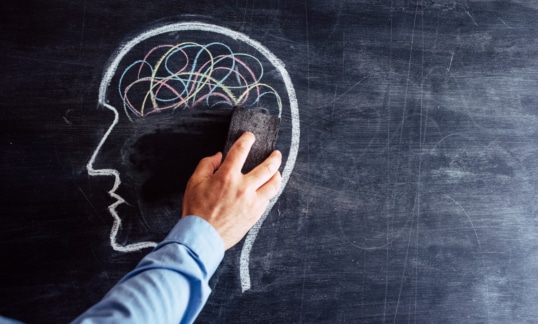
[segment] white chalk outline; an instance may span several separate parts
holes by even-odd
[[[183,22],[167,24],[150,29],[140,34],[131,40],[123,44],[116,52],[115,57],[106,68],[99,90],[98,102],[114,113],[114,119],[93,153],[86,167],[90,176],[114,176],[115,180],[112,189],[108,192],[111,197],[118,200],[107,208],[114,219],[110,234],[110,244],[115,251],[130,252],[156,246],[156,242],[140,242],[129,244],[124,246],[117,243],[116,238],[122,221],[116,210],[118,206],[127,202],[115,192],[121,184],[120,173],[114,169],[94,169],[93,165],[99,152],[119,120],[119,114],[117,109],[106,102],[106,93],[119,64],[125,55],[137,44],[149,38],[165,33],[183,31],[202,31],[220,34],[246,43],[262,54],[276,69],[280,74],[284,82],[289,97],[292,130],[289,154],[282,172],[282,185],[278,193],[271,201],[268,207],[260,219],[254,226],[247,235],[240,255],[240,273],[241,287],[243,292],[250,289],[251,285],[249,269],[250,254],[257,235],[268,214],[281,194],[287,183],[293,169],[298,152],[300,132],[300,126],[297,97],[293,85],[283,62],[279,59],[260,43],[241,33],[216,25],[199,22]]]

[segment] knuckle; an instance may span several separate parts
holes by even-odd
[[[250,149],[250,146],[248,142],[244,141],[238,141],[237,144],[237,150],[244,152]]]
[[[280,190],[280,189],[282,185],[282,179],[279,173],[277,180],[276,182],[275,180],[275,187],[278,189],[276,190]]]
[[[228,172],[222,172],[218,178],[218,179],[221,184],[228,185],[234,182],[235,180],[235,178],[232,172],[226,171]]]
[[[274,163],[270,163],[265,166],[265,168],[266,172],[270,175],[272,175],[274,172],[275,167]]]
[[[279,161],[275,159],[269,159],[265,165],[265,168],[268,173],[272,175],[278,170],[278,168],[280,165]]]
[[[248,194],[248,190],[245,189],[247,188],[240,187],[236,190],[236,194],[237,198],[242,198],[247,196]]]
[[[275,196],[279,191],[281,187],[281,178],[280,173],[277,178],[274,182],[272,188],[272,196]]]

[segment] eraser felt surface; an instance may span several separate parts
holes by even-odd
[[[235,107],[231,118],[230,125],[224,150],[223,160],[225,158],[229,150],[235,141],[245,132],[251,132],[255,135],[256,139],[252,147],[242,170],[243,173],[247,173],[265,160],[275,148],[280,122],[280,117],[266,113],[261,109],[250,109],[239,107]]]

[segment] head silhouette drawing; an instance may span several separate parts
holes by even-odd
[[[162,239],[180,217],[181,199],[187,180],[200,159],[223,149],[231,113],[235,106],[263,110],[282,118],[277,148],[283,152],[282,187],[260,220],[247,235],[240,257],[241,282],[243,291],[250,289],[248,266],[251,249],[259,229],[286,185],[294,165],[299,145],[299,116],[295,90],[283,63],[264,46],[241,33],[216,25],[199,22],[174,22],[150,28],[122,44],[110,59],[100,83],[98,105],[112,112],[114,117],[87,164],[88,175],[113,177],[114,182],[108,193],[113,200],[108,210],[112,218],[110,233],[110,245],[115,251],[130,252],[153,247]]]

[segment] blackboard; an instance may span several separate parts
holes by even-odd
[[[202,323],[299,323],[424,322],[484,323],[533,322],[538,316],[538,131],[538,4],[530,0],[494,1],[391,0],[303,1],[91,1],[5,2],[0,7],[1,156],[0,314],[31,323],[67,322],[96,302],[149,251],[148,247],[122,253],[111,246],[111,213],[113,177],[89,175],[87,165],[114,119],[114,113],[99,103],[100,89],[106,68],[123,44],[148,30],[172,23],[202,23],[237,32],[264,46],[281,61],[293,84],[299,115],[290,113],[290,98],[278,70],[266,61],[261,63],[283,97],[282,126],[277,145],[288,157],[297,154],[287,184],[257,233],[247,262],[248,290],[241,269],[243,242],[229,251],[211,281],[213,292],[198,321]],[[222,147],[229,117],[228,109],[190,112],[197,123],[182,124],[163,115],[146,124],[118,123],[118,136],[104,144],[101,165],[116,163],[126,176],[122,183],[146,184],[131,192],[125,188],[121,195],[141,198],[150,209],[144,215],[136,203],[117,207],[125,218],[115,240],[121,247],[138,237],[140,241],[157,241],[177,221],[182,179],[197,158]],[[256,56],[241,40],[193,33],[191,41],[223,41]],[[173,146],[183,142],[180,156],[160,148]],[[207,135],[188,138],[200,126]],[[179,173],[169,161],[185,161]],[[299,136],[296,148],[289,145],[295,131]]]

